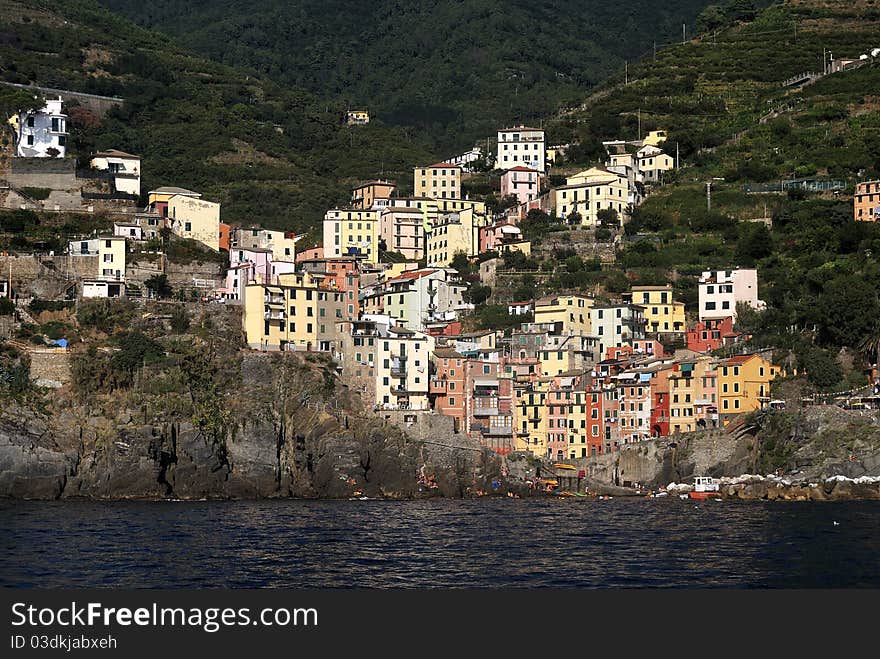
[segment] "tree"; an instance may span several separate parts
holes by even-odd
[[[575,255],[569,257],[565,259],[565,266],[567,271],[571,273],[575,273],[584,270],[584,264],[583,260],[580,256]]]
[[[831,389],[840,383],[843,378],[843,372],[838,362],[828,351],[813,347],[809,347],[798,355],[798,367],[806,372],[808,381],[822,389]]]
[[[581,224],[583,219],[581,214],[575,211],[574,211],[567,216],[566,220],[569,225],[576,226]]]
[[[480,305],[486,302],[491,295],[492,291],[491,287],[475,283],[464,294],[465,301],[472,303],[475,305]]]
[[[172,296],[173,290],[169,283],[166,275],[164,274],[152,276],[144,282],[144,286],[148,289],[153,297],[160,298],[167,298]]]
[[[855,274],[840,275],[826,283],[815,304],[815,309],[811,311],[819,325],[820,337],[823,342],[835,346],[856,346],[873,330],[880,315],[880,304],[875,286],[864,278]]]
[[[609,208],[599,209],[597,213],[597,218],[600,224],[603,226],[619,227],[620,223],[619,214],[615,209]]]
[[[740,235],[736,249],[737,258],[745,264],[752,265],[758,260],[770,256],[773,252],[773,237],[764,223],[743,223],[740,228]]]
[[[15,309],[15,304],[9,298],[3,297],[5,298],[0,298],[0,316],[8,315],[12,315]]]
[[[455,253],[451,262],[451,267],[457,271],[463,276],[470,275],[473,271],[473,266],[468,256],[464,252],[460,251]]]
[[[185,305],[178,305],[173,309],[171,316],[170,323],[172,331],[176,334],[183,334],[189,329],[190,321]]]
[[[697,31],[702,33],[711,32],[720,28],[724,27],[727,21],[727,16],[720,6],[716,5],[709,5],[699,14],[696,20],[696,25]]]

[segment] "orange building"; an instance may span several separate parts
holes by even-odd
[[[455,432],[461,432],[464,427],[466,393],[465,388],[465,377],[466,363],[464,357],[453,349],[439,348],[434,351],[434,360],[435,372],[429,380],[429,396],[432,402],[434,411],[440,414],[453,417]]]
[[[861,182],[857,184],[854,196],[854,217],[855,221],[876,221],[880,220],[880,180]]]
[[[219,249],[224,250],[228,252],[230,248],[230,243],[231,225],[221,222],[219,224]]]

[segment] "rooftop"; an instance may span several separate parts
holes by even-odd
[[[187,195],[200,197],[202,194],[189,190],[172,186],[162,186],[151,191],[147,194],[155,194]]]
[[[121,158],[140,159],[140,156],[127,153],[119,150],[113,149],[109,149],[95,153],[95,157],[112,157]]]

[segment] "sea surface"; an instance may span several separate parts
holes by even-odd
[[[560,499],[522,500],[483,499],[456,501],[75,502],[0,501],[0,587],[308,588],[555,587],[588,588],[650,587],[803,588],[880,587],[880,502],[731,502],[634,499],[588,500]]]

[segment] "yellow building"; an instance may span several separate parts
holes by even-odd
[[[527,240],[502,243],[498,248],[499,255],[503,255],[507,253],[516,252],[522,252],[526,257],[530,257],[532,252],[531,247],[531,242]]]
[[[188,196],[196,199],[201,198],[201,194],[193,191],[177,187],[169,186],[164,186],[148,192],[148,204],[164,216],[168,214],[164,210],[172,196]]]
[[[667,132],[664,130],[656,130],[654,131],[650,131],[647,135],[643,140],[643,145],[658,146],[667,140]]]
[[[319,288],[318,279],[307,273],[286,273],[278,275],[278,284],[250,284],[245,290],[243,325],[248,345],[253,349],[274,350],[304,350],[337,351],[339,347],[337,328],[337,321],[342,320],[345,301],[343,292]]]
[[[352,207],[362,209],[370,209],[378,199],[388,200],[391,197],[396,188],[395,184],[389,181],[379,180],[369,181],[354,188],[352,192]]]
[[[685,304],[673,300],[672,284],[653,286],[634,286],[630,295],[632,304],[643,306],[647,332],[661,333],[666,332],[686,332]]]
[[[562,323],[560,334],[587,336],[591,333],[590,309],[593,307],[595,300],[588,296],[576,294],[545,297],[535,301],[534,312],[534,322],[544,324]]]
[[[380,209],[351,209],[332,209],[326,212],[323,224],[324,257],[339,257],[353,255],[363,257],[367,263],[379,263],[380,217]]]
[[[414,195],[417,197],[437,199],[437,200],[450,198],[455,199],[461,198],[461,167],[450,163],[443,162],[425,167],[418,167],[414,169]]]
[[[770,398],[770,383],[781,372],[780,367],[773,365],[758,354],[738,356],[724,360],[718,365],[717,374],[718,397],[720,402],[719,413],[724,414],[734,414],[754,411],[763,408]]]
[[[468,256],[476,255],[479,249],[479,230],[486,218],[475,214],[474,209],[466,209],[459,212],[449,213],[439,216],[432,224],[432,230],[426,235],[426,262],[429,267],[446,267],[450,266],[455,255],[460,252]]]
[[[214,250],[219,251],[220,220],[220,203],[206,201],[187,195],[173,195],[168,200],[167,215],[170,220],[172,233],[182,238],[186,238],[195,240]]]
[[[547,392],[543,390],[517,387],[515,391],[514,417],[515,447],[516,451],[527,451],[538,457],[544,458],[547,454],[547,413],[546,400]]]
[[[572,352],[567,348],[556,348],[550,347],[546,349],[537,352],[540,363],[542,377],[552,377],[557,376],[572,370],[574,366]]]
[[[346,112],[346,120],[348,125],[364,125],[370,123],[370,116],[368,111],[364,110],[350,110]]]
[[[600,168],[591,168],[566,179],[566,185],[552,190],[551,207],[558,217],[566,219],[576,212],[580,217],[579,226],[594,227],[598,223],[598,211],[608,209],[616,210],[622,222],[629,203],[629,183],[626,176]]]
[[[100,278],[118,280],[124,280],[126,273],[126,241],[124,237],[102,237],[98,239],[98,269],[97,276]]]

